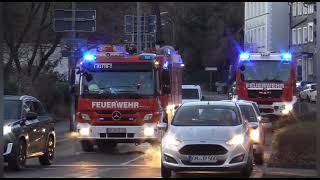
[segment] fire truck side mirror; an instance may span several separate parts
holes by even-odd
[[[166,94],[170,94],[171,93],[171,89],[169,85],[164,85],[162,89],[163,93]]]
[[[92,81],[93,77],[90,73],[85,73],[84,75],[87,81],[88,82]]]

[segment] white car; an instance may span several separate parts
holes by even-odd
[[[310,93],[310,101],[313,102],[317,102],[317,90],[315,86],[315,89],[311,90]]]
[[[304,89],[300,92],[300,96],[299,94],[301,100],[303,101],[304,100],[308,100],[306,101],[311,102],[311,92],[313,92],[316,88],[317,84],[316,86],[316,83],[311,83],[313,84],[309,84],[305,85]]]
[[[203,101],[199,102],[193,102],[182,104],[177,111],[170,125],[163,123],[158,123],[158,128],[161,130],[167,129],[161,144],[161,173],[162,177],[167,178],[171,177],[172,171],[176,172],[195,171],[218,171],[222,172],[237,171],[244,177],[250,177],[253,169],[253,145],[250,139],[250,130],[249,123],[243,119],[238,104],[234,102],[212,101]]]
[[[202,95],[201,87],[198,85],[182,85],[182,103],[190,102],[194,102],[203,100],[205,98]]]

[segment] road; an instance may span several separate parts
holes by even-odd
[[[57,124],[58,139],[59,143],[57,143],[55,158],[55,162],[50,166],[44,167],[40,166],[37,159],[28,160],[26,169],[18,172],[12,171],[6,168],[5,171],[5,177],[12,178],[25,178],[54,177],[58,177],[62,178],[67,177],[73,178],[78,177],[95,177],[112,178],[110,177],[125,178],[155,178],[160,177],[160,153],[159,148],[153,147],[146,143],[138,146],[131,144],[119,144],[115,151],[106,153],[107,152],[101,152],[95,148],[95,152],[87,153],[82,151],[80,145],[76,139],[70,137],[66,139],[63,135],[68,129],[68,122],[67,122]],[[237,174],[202,173],[193,174],[187,173],[182,174],[174,174],[173,177],[212,177],[210,178],[219,177],[238,177]],[[254,177],[258,177],[261,170],[261,167],[256,166],[252,175]],[[221,99],[224,97],[216,97],[212,99]]]

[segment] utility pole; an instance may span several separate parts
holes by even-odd
[[[141,53],[141,22],[140,7],[140,2],[137,2],[137,53]]]
[[[75,130],[75,94],[74,90],[75,76],[75,61],[76,63],[75,54],[75,45],[76,33],[75,28],[76,14],[75,16],[76,10],[76,2],[72,2],[72,27],[73,31],[70,33],[71,37],[71,41],[70,46],[71,48],[70,53],[70,57],[68,62],[69,68],[69,81],[70,99],[70,130],[71,132]]]
[[[318,108],[317,115],[317,121],[318,125],[316,131],[317,135],[316,136],[316,151],[317,149],[316,155],[317,153],[316,157],[317,173],[320,178],[320,110],[319,112],[320,106],[320,97],[318,94],[317,96],[317,110]],[[320,89],[320,35],[317,35],[316,38],[316,61],[317,66],[316,70],[317,76],[316,74],[317,82],[317,91],[319,91]],[[320,17],[320,3],[316,1],[315,5],[317,10],[316,13],[316,17],[319,21]],[[316,32],[319,32],[316,34],[319,34],[320,30],[320,25],[318,24],[316,24]]]
[[[3,21],[2,13],[0,13],[0,45],[1,43],[0,50],[0,154],[0,178],[3,178],[4,176],[4,159],[2,153],[3,155],[3,145],[4,147],[3,134],[4,111],[3,100],[3,96],[4,90],[3,92],[4,87],[3,78],[3,40]],[[2,12],[3,8],[3,4],[4,3],[0,2],[0,11]]]

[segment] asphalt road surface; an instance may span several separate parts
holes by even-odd
[[[28,178],[51,177],[68,177],[72,178],[81,177],[81,178],[88,177],[96,178],[100,177],[107,178],[115,177],[120,178],[148,178],[146,177],[155,178],[160,178],[160,153],[159,148],[153,147],[146,143],[138,146],[131,144],[119,144],[114,152],[101,152],[97,149],[93,152],[88,153],[81,150],[80,145],[75,139],[59,143],[56,148],[56,155],[54,164],[50,166],[40,166],[37,159],[32,159],[27,162],[27,167],[23,170],[16,172],[5,168],[5,177],[10,178]],[[237,173],[230,174],[212,173],[205,173],[190,173],[174,174],[173,177],[238,177]]]

